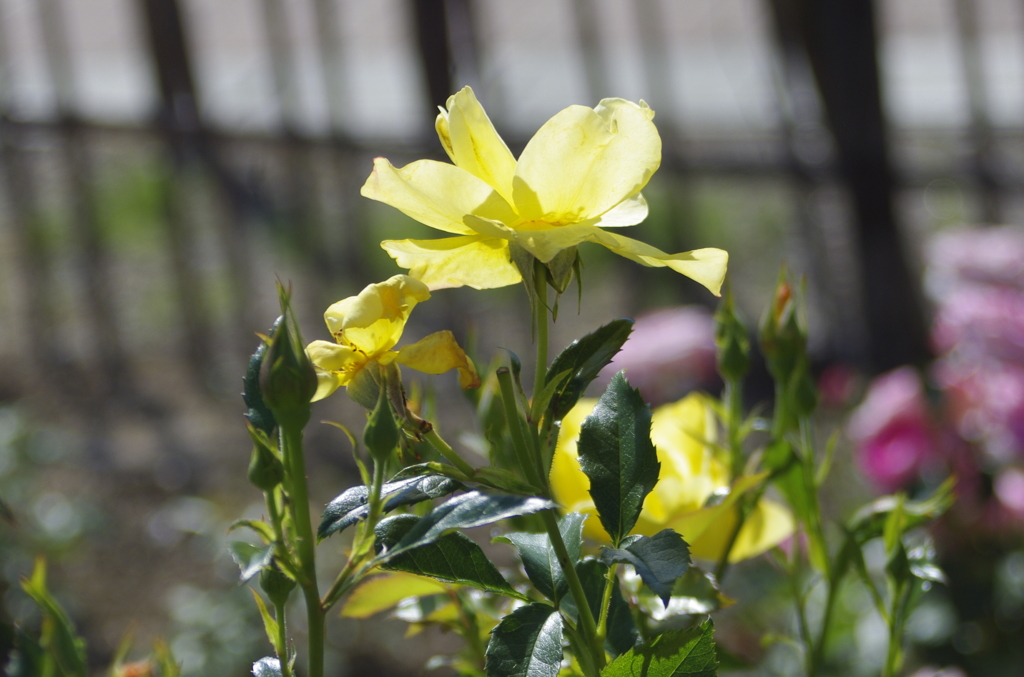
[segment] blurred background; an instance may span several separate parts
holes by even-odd
[[[225,550],[227,525],[240,516],[259,516],[262,497],[245,480],[249,448],[239,395],[246,358],[276,316],[275,277],[292,283],[306,340],[328,337],[319,317],[328,304],[399,271],[377,244],[384,238],[428,236],[426,227],[357,194],[377,155],[399,165],[423,157],[446,159],[432,129],[437,105],[470,84],[515,154],[545,120],[565,106],[613,96],[649,102],[664,140],[663,165],[646,191],[652,215],[633,235],[671,252],[711,246],[729,250],[731,287],[751,329],[768,301],[781,263],[806,278],[812,353],[838,412],[855,403],[866,378],[908,363],[920,368],[959,343],[930,338],[934,320],[957,275],[976,279],[996,267],[999,288],[1024,287],[1016,228],[991,229],[980,259],[960,260],[978,238],[935,248],[942,234],[964,236],[966,224],[1020,224],[1024,213],[1024,4],[1010,0],[374,0],[0,0],[0,495],[16,519],[0,526],[0,620],[31,619],[33,610],[16,586],[39,551],[48,555],[55,590],[79,623],[95,665],[105,665],[125,631],[133,627],[140,646],[164,635],[190,675],[241,675],[266,651],[251,600]],[[995,666],[1023,664],[1000,640],[1024,628],[1024,549],[1012,518],[980,578],[990,599],[977,618],[995,618],[996,595],[1016,601],[1003,626],[964,617],[952,591],[922,631],[921,663]],[[553,339],[554,349],[609,319],[684,303],[713,308],[715,298],[665,270],[644,270],[595,249],[583,249],[585,300],[565,299]],[[530,354],[528,324],[510,333],[505,317],[525,317],[526,295],[513,288],[493,292],[443,291],[414,318],[408,337],[450,327],[487,365],[499,345]],[[335,621],[335,674],[417,674],[436,637],[402,639],[402,624]],[[313,502],[325,503],[355,480],[347,443],[324,425],[310,431]],[[992,497],[1004,467],[1020,468],[1017,437],[979,453],[983,489]],[[322,404],[313,416],[358,423],[361,412],[341,395]],[[679,384],[716,387],[705,359],[680,365]],[[467,424],[471,410],[441,376],[432,387],[454,402],[454,420]],[[697,308],[687,326],[706,347],[706,313]],[[923,371],[928,398],[944,397],[935,371]],[[1003,428],[1024,435],[1021,412],[1009,407]],[[792,661],[765,662],[764,674],[791,674]],[[1020,313],[1012,300],[992,332]],[[755,402],[769,397],[755,376],[751,392]],[[1008,386],[1024,404],[1024,378]],[[1024,496],[1024,472],[1007,496]],[[871,495],[870,477],[853,490]],[[869,627],[858,645],[871,652]],[[380,658],[376,646],[400,649]]]

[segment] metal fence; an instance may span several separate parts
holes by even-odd
[[[1024,55],[1020,7],[1005,0],[845,2],[841,0],[574,0],[512,3],[495,0],[391,0],[372,3],[337,0],[3,0],[0,4],[0,240],[1,386],[12,397],[46,384],[88,406],[133,390],[149,362],[191,374],[207,386],[232,378],[256,328],[273,314],[272,274],[281,271],[314,287],[317,305],[370,280],[368,213],[357,194],[372,155],[407,158],[439,155],[431,133],[432,109],[462,84],[474,84],[513,148],[521,148],[531,128],[563,105],[613,95],[647,99],[656,110],[666,147],[661,177],[668,193],[691,190],[707,177],[781,189],[789,206],[791,239],[797,242],[825,337],[819,352],[880,368],[926,359],[925,315],[915,281],[915,233],[947,220],[997,222],[1020,214],[1020,169],[1024,156]],[[966,204],[936,216],[927,205]]]

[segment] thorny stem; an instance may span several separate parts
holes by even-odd
[[[612,563],[607,573],[600,609],[597,634],[599,644],[603,647],[605,638],[607,637],[607,625],[610,608],[610,604],[614,586],[618,584],[617,573],[617,563]]]
[[[546,510],[541,513],[551,542],[578,611],[579,617],[579,627],[588,646],[592,658],[598,670],[602,669],[605,665],[605,655],[603,644],[598,636],[597,627],[583,588],[574,566],[561,535],[554,512],[550,510]]]
[[[292,677],[292,670],[289,662],[288,649],[288,643],[286,625],[286,618],[285,601],[281,600],[280,602],[274,601],[276,619],[278,624],[278,643],[282,649],[283,655],[278,655],[282,677]]]
[[[323,598],[321,606],[325,613],[334,605],[351,586],[352,582],[359,577],[355,572],[359,566],[364,562],[369,551],[367,544],[372,537],[373,531],[381,516],[383,505],[381,495],[384,478],[385,464],[375,461],[368,500],[369,512],[367,519],[363,524],[361,530],[356,537],[348,560]]]
[[[290,504],[297,536],[295,546],[303,579],[301,585],[306,603],[308,632],[308,664],[307,671],[308,677],[323,677],[325,615],[321,605],[316,576],[315,559],[315,545],[310,514],[302,441],[302,426],[281,425],[281,443],[292,500]]]

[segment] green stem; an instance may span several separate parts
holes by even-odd
[[[292,517],[297,536],[295,548],[304,580],[301,585],[307,608],[308,677],[323,677],[325,614],[320,602],[315,565],[315,544],[310,513],[303,450],[303,436],[302,427],[281,425],[281,442],[290,488]]]
[[[804,606],[804,597],[799,590],[799,557],[795,551],[789,576],[796,609],[799,631],[804,647],[804,658],[807,677],[815,677],[815,668],[813,658],[813,643],[809,627],[806,618]]]
[[[742,474],[744,462],[740,432],[742,417],[742,384],[739,380],[729,379],[726,383],[723,398],[726,409],[726,433],[730,451],[733,480]]]
[[[895,587],[891,605],[889,629],[889,643],[886,660],[882,677],[895,677],[902,661],[902,635],[906,609],[910,594],[909,586],[903,584]]]
[[[336,603],[349,588],[355,576],[356,569],[365,561],[370,552],[368,544],[373,537],[374,529],[381,516],[383,508],[383,502],[381,498],[382,487],[384,482],[385,464],[375,461],[368,500],[369,512],[367,519],[363,524],[354,541],[348,560],[323,598],[321,606],[325,613]]]
[[[472,466],[458,455],[437,433],[435,429],[432,427],[424,434],[424,438],[437,450],[439,454],[451,463],[468,478],[472,478],[476,471]]]
[[[838,595],[839,585],[839,581],[828,580],[827,585],[829,586],[823,618],[821,624],[821,631],[812,653],[812,664],[816,669],[820,669],[824,662],[825,650],[830,627],[830,623],[834,608]]]
[[[301,573],[297,569],[287,548],[287,544],[284,533],[282,516],[278,506],[277,495],[279,488],[274,488],[273,490],[264,492],[266,505],[275,534],[275,547],[277,563],[281,569],[289,573],[297,579],[301,579]]]
[[[274,602],[276,619],[278,624],[278,642],[282,649],[284,655],[278,654],[282,677],[292,677],[292,671],[289,662],[286,623],[285,601]]]
[[[803,469],[803,479],[805,486],[805,492],[809,500],[809,513],[807,523],[810,546],[816,553],[818,563],[822,568],[827,582],[832,583],[830,562],[824,533],[815,475],[816,474],[813,435],[810,419],[802,416],[799,420],[799,427],[801,438]]]
[[[527,481],[547,496],[547,484],[534,459],[531,455],[523,420],[519,412],[514,392],[511,374],[507,367],[501,367],[496,372],[502,397],[502,402],[506,419],[506,424],[512,438],[513,448],[516,455],[518,464],[524,473]]]
[[[533,387],[533,401],[537,400],[545,385],[547,366],[548,344],[548,335],[547,280],[544,266],[535,262],[534,271],[534,285],[536,296],[534,305],[535,317],[535,323],[537,330],[537,344],[535,370],[535,377]]]
[[[612,563],[608,570],[601,603],[600,612],[597,629],[597,636],[600,644],[602,647],[607,636],[607,625],[610,608],[611,598],[614,590],[614,586],[618,584],[617,574],[617,563]]]
[[[579,628],[588,647],[594,663],[599,671],[606,665],[603,643],[599,640],[597,627],[582,585],[561,535],[554,512],[550,510],[544,510],[541,514],[552,545],[577,608],[579,616]]]

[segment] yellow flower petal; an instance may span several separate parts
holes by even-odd
[[[706,248],[670,255],[648,244],[614,233],[597,229],[599,233],[588,239],[608,248],[619,255],[650,267],[661,267],[666,266],[698,282],[718,297],[726,273],[728,261],[728,252],[714,248]]]
[[[410,313],[417,303],[429,299],[430,295],[428,288],[423,282],[407,275],[396,275],[383,282],[367,285],[358,295],[344,299],[330,306],[324,316],[329,330],[339,344],[347,344],[369,356],[373,356],[394,346],[400,338]]]
[[[576,223],[598,217],[640,191],[660,165],[661,140],[652,121],[653,113],[645,104],[639,105],[620,99],[605,99],[594,109],[574,105],[558,113],[541,127],[520,156],[513,182],[514,203],[517,211],[526,221],[545,221],[553,225]]]
[[[447,100],[447,110],[442,109],[435,126],[448,153],[455,165],[481,179],[496,190],[508,203],[512,203],[512,185],[517,162],[497,132],[483,108],[477,100],[471,88],[466,87]]]
[[[432,240],[390,240],[382,242],[381,246],[395,259],[399,266],[410,270],[410,275],[420,280],[432,290],[466,285],[478,289],[487,289],[507,286],[521,281],[521,276],[511,260],[507,240],[498,238],[487,238],[476,235]]]
[[[632,197],[628,198],[600,216],[593,224],[600,227],[622,227],[635,225],[640,223],[648,217],[649,207],[643,195],[639,193]]]
[[[795,525],[791,513],[784,507],[770,500],[762,499],[748,516],[743,525],[729,554],[729,562],[736,562],[756,556],[775,546],[792,535]],[[715,561],[720,560],[735,527],[738,516],[737,508],[733,507],[721,515],[713,524],[691,543],[691,553],[694,557]]]
[[[480,387],[480,380],[472,362],[458,344],[450,331],[444,330],[430,335],[413,344],[404,347],[398,351],[395,361],[422,372],[430,374],[441,374],[453,369],[458,369],[460,384],[463,389]]]
[[[365,365],[366,357],[352,348],[320,340],[310,342],[305,351],[314,365],[318,381],[318,388],[311,401],[317,401],[328,396],[340,387],[347,384],[355,373]]]
[[[568,511],[577,510],[573,506],[582,501],[590,501],[589,490],[589,480],[580,468],[577,453],[577,442],[583,422],[597,404],[597,399],[581,399],[562,420],[550,471],[550,481],[555,500]]]
[[[541,261],[547,263],[562,250],[575,246],[592,238],[596,229],[588,223],[553,227],[539,223],[536,230],[513,229],[497,221],[489,220],[468,214],[463,221],[479,234],[489,238],[504,238],[521,246]]]
[[[428,160],[416,161],[398,170],[384,158],[375,158],[374,169],[361,190],[363,196],[391,205],[414,219],[439,230],[457,234],[468,234],[472,232],[463,224],[463,215],[474,212],[490,219],[513,222],[517,217],[514,211],[495,189],[484,181],[465,170],[449,164]]]

